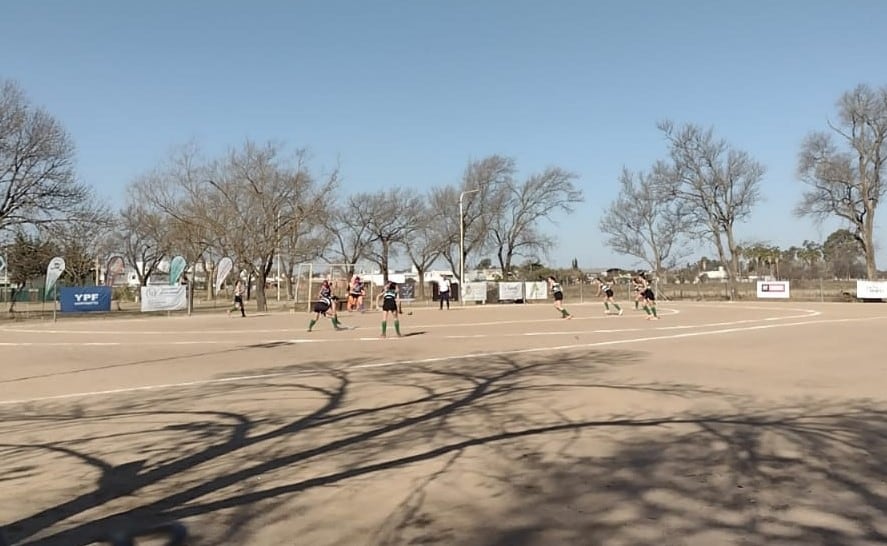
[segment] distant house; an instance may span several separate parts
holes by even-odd
[[[693,282],[696,283],[711,281],[725,282],[728,278],[728,274],[723,266],[719,266],[716,270],[701,271]]]

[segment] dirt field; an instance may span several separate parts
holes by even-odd
[[[601,304],[568,305],[577,318],[562,321],[550,306],[485,306],[443,311],[423,308],[401,318],[405,338],[379,340],[379,313],[340,315],[354,330],[334,332],[327,320],[307,334],[307,314],[278,313],[241,319],[218,314],[167,318],[7,322],[0,330],[0,521],[11,544],[88,545],[115,532],[178,519],[189,528],[190,544],[273,545],[636,545],[873,545],[887,542],[887,360],[879,343],[887,325],[887,304],[669,302],[661,304],[661,321],[645,321],[643,312],[628,308],[623,317],[604,316]]]

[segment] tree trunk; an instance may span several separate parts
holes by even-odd
[[[384,239],[382,241],[382,248],[381,265],[383,278],[383,282],[386,286],[389,281],[389,250],[390,244],[388,240]]]
[[[727,238],[728,248],[730,251],[730,259],[727,268],[728,281],[730,286],[730,297],[731,301],[736,299],[737,289],[738,254],[736,251],[736,245],[732,227],[732,225],[726,227],[725,232]]]
[[[865,241],[865,256],[867,280],[872,281],[877,281],[877,272],[874,241],[873,238],[873,227],[872,223],[867,221],[865,227],[864,235]]]
[[[727,255],[724,251],[724,243],[721,239],[721,233],[715,228],[712,234],[715,244],[715,248],[718,252],[718,260],[724,268],[727,273],[727,280],[730,290],[730,298],[731,300],[735,298],[736,294],[732,272],[729,270],[733,267],[727,260]],[[727,244],[730,245],[730,238],[728,235]]]
[[[425,269],[417,267],[417,273],[419,289],[418,292],[418,297],[421,301],[425,299],[425,283],[424,279],[425,275]]]
[[[256,307],[258,312],[267,312],[267,303],[265,291],[267,276],[262,270],[257,277],[255,299],[256,297]]]

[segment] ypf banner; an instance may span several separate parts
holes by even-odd
[[[71,312],[91,312],[110,311],[111,307],[112,291],[111,287],[107,286],[89,286],[85,287],[64,287],[60,288],[60,309],[62,313]]]

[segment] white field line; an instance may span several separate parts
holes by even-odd
[[[694,329],[727,326],[777,320],[790,320],[820,315],[821,311],[805,310],[803,314],[755,319],[746,319],[726,322],[644,328],[634,328],[558,331],[546,331],[511,333],[481,334],[449,335],[441,336],[445,339],[475,339],[521,337],[534,337],[568,335],[579,335],[636,332],[637,331]],[[155,346],[159,344],[169,346],[206,345],[240,345],[230,340],[188,340],[186,341],[138,342],[79,342],[75,341],[65,342],[0,342],[0,347],[106,347],[129,346]],[[250,345],[275,344],[297,344],[334,342],[339,343],[361,341],[379,341],[379,337],[358,337],[360,338],[282,339],[266,340],[254,342]],[[509,323],[504,322],[464,324],[459,326],[475,326],[488,324],[495,325]],[[546,319],[540,322],[562,321],[563,319]],[[514,323],[539,322],[539,320],[531,321],[510,321]],[[410,329],[419,329],[423,326],[415,326]]]
[[[370,369],[464,360],[545,352],[570,350],[688,338],[721,335],[742,332],[812,325],[857,322],[887,319],[887,315],[859,318],[827,319],[749,326],[654,336],[574,344],[501,351],[485,352],[407,360],[401,360],[362,364],[346,367],[339,370],[349,370]],[[297,376],[316,375],[318,371],[305,370],[257,374],[248,374],[237,376],[173,383],[148,385],[113,389],[80,392],[22,399],[0,401],[0,406],[16,405],[47,401],[151,391],[166,389],[173,389],[265,379],[287,376]]]
[[[114,335],[230,335],[240,334],[249,335],[267,333],[291,333],[294,328],[245,330],[229,330],[209,331],[205,330],[145,331],[64,330],[52,330],[5,328],[0,331],[21,333],[87,335],[93,334]],[[410,324],[410,329],[473,327],[512,324],[544,323],[563,322],[561,318],[535,318],[527,319],[462,323],[420,324]],[[711,323],[710,326],[757,322],[763,320],[789,320],[803,316],[813,316],[821,314],[820,311],[798,308],[777,308],[762,306],[747,306],[707,305],[707,307],[788,312],[801,312],[805,315],[792,315],[762,319],[747,319],[743,321],[734,321],[719,323]],[[617,320],[624,317],[631,319],[631,315],[620,317],[604,315],[605,316],[574,317],[573,321],[590,320]],[[659,308],[659,315],[668,316],[680,314],[681,310],[667,307]],[[701,327],[699,325],[661,327],[676,329]],[[212,341],[196,341],[195,344],[216,344]],[[0,344],[0,346],[14,346],[17,344],[8,342]],[[635,318],[641,318],[645,315],[636,314]],[[28,345],[26,342],[19,345]]]

